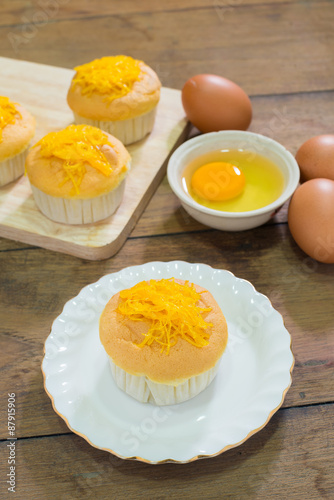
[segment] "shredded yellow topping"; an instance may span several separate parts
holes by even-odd
[[[120,292],[121,301],[116,311],[134,321],[150,321],[150,327],[139,347],[156,342],[161,345],[161,352],[166,350],[169,355],[170,348],[174,346],[180,337],[197,347],[202,347],[208,345],[210,336],[206,329],[213,323],[207,323],[202,316],[203,312],[208,312],[212,309],[197,306],[201,296],[195,289],[194,285],[187,282],[183,285],[175,282],[173,277],[172,281],[167,279],[144,281],[129,289]]]
[[[111,175],[113,168],[100,148],[104,145],[112,146],[108,139],[107,135],[98,128],[86,125],[71,125],[66,128],[57,132],[51,132],[41,139],[34,147],[40,145],[40,155],[45,158],[54,158],[64,160],[62,165],[65,176],[60,186],[64,185],[67,181],[71,181],[77,194],[80,192],[79,187],[86,172],[86,163],[106,176]]]
[[[16,119],[16,115],[22,116],[16,108],[14,103],[10,101],[9,97],[0,96],[0,144],[3,140],[2,136],[2,132],[5,127],[9,124],[11,124],[15,123]]]
[[[80,85],[82,95],[90,96],[95,92],[106,96],[106,101],[110,102],[116,99],[124,96],[130,92],[135,82],[139,79],[139,75],[141,71],[140,66],[140,61],[128,56],[120,55],[116,56],[104,57],[82,65],[78,66],[74,68],[77,72],[73,79],[74,85]]]

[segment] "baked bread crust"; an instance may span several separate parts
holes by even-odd
[[[113,170],[108,177],[87,163],[85,162],[86,172],[80,184],[79,193],[74,193],[72,181],[68,180],[63,186],[64,176],[64,171],[63,167],[64,161],[56,158],[45,158],[40,155],[40,146],[38,145],[30,149],[26,159],[26,170],[30,183],[45,193],[52,196],[70,199],[84,199],[91,198],[105,194],[116,188],[124,178],[129,168],[131,158],[127,150],[119,140],[104,131],[112,147],[108,145],[103,145],[101,149],[111,165]]]
[[[18,104],[14,106],[21,115],[21,118],[18,113],[15,123],[6,125],[2,131],[2,142],[0,142],[0,161],[3,161],[13,157],[25,150],[28,146],[35,133],[35,119],[25,108]]]
[[[197,306],[204,307],[212,307],[211,311],[203,314],[203,318],[208,322],[212,322],[213,326],[207,329],[210,334],[209,345],[202,347],[196,347],[180,337],[175,346],[171,347],[169,354],[161,352],[161,346],[154,341],[151,345],[137,346],[143,341],[143,335],[149,330],[149,323],[129,320],[115,310],[121,300],[119,292],[113,296],[107,304],[101,315],[99,325],[101,342],[107,353],[115,364],[130,374],[138,376],[145,376],[154,382],[175,385],[181,383],[191,377],[201,374],[214,367],[222,355],[226,347],[228,337],[228,333],[226,320],[220,308],[210,292],[198,285],[194,285],[197,292],[203,292]],[[184,284],[185,281],[175,279],[177,283]]]
[[[94,120],[109,121],[114,121],[131,119],[149,112],[159,103],[161,83],[157,75],[154,70],[141,61],[140,63],[141,73],[140,71],[139,80],[135,82],[130,92],[123,97],[115,99],[109,103],[106,99],[107,95],[95,92],[90,96],[82,95],[80,85],[74,84],[72,80],[67,97],[67,101],[70,108],[80,116]]]

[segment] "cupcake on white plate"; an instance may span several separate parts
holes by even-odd
[[[132,397],[143,403],[152,403],[158,405],[168,405],[182,403],[199,394],[209,385],[217,374],[218,366],[227,344],[228,332],[226,320],[220,308],[210,292],[197,285],[173,278],[140,282],[132,288],[121,291],[112,297],[102,312],[99,324],[100,339],[109,358],[112,374],[118,387]]]
[[[35,119],[24,107],[19,104],[12,101],[7,96],[0,96],[0,188],[17,179],[24,174],[25,159],[29,145],[35,133]]]
[[[26,169],[36,204],[42,213],[53,221],[70,224],[83,224],[97,222],[113,214],[120,204],[123,196],[126,175],[130,167],[130,155],[124,146],[119,140],[97,128],[85,125],[71,125],[61,131],[49,133],[31,148],[26,159]]]
[[[98,127],[118,138],[123,144],[127,145],[140,140],[152,131],[154,123],[157,105],[159,101],[161,84],[155,71],[143,62],[124,55],[117,55],[94,60],[74,68],[76,72],[72,80],[67,97],[68,106],[73,110],[75,123],[83,123]]]

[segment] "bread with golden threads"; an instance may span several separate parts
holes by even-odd
[[[24,167],[25,159],[29,145],[35,133],[35,120],[29,111],[19,104],[11,101],[8,97],[0,96],[0,186],[3,186],[19,178],[24,172]]]
[[[125,178],[130,167],[131,159],[129,153],[121,142],[113,136],[94,127],[83,125],[71,125],[65,129],[48,134],[31,149],[26,159],[26,170],[37,205],[42,212],[53,221],[71,224],[79,224],[96,222],[109,216],[116,210],[120,203],[124,192]]]
[[[86,123],[100,128],[120,139],[123,144],[127,145],[140,140],[151,132],[154,123],[156,108],[160,98],[161,83],[155,71],[142,61],[136,60],[128,56],[111,56],[95,60],[75,68],[76,72],[72,80],[67,96],[68,105],[73,110],[75,123]],[[107,85],[105,80],[112,79],[116,65],[126,88],[126,93],[119,91],[116,80]],[[135,76],[131,78],[132,68]],[[123,63],[125,68],[122,73]]]
[[[205,333],[208,338],[207,346],[198,347],[179,336],[175,345],[171,346],[168,353],[161,346],[158,342],[153,342],[149,345],[140,345],[148,331],[150,327],[150,321],[129,319],[118,311],[120,305],[124,301],[121,297],[122,292],[118,293],[112,297],[106,306],[100,318],[100,339],[110,360],[113,375],[118,386],[141,402],[151,402],[159,405],[179,403],[193,397],[203,390],[213,379],[216,374],[219,362],[226,347],[228,336],[228,332],[226,320],[220,308],[211,293],[202,287],[180,280],[175,279],[171,281],[182,287],[192,287],[200,297],[195,307],[211,310],[203,312],[201,316],[209,326],[205,329]],[[152,280],[146,283],[168,281],[172,280]],[[166,293],[169,293],[167,285]]]

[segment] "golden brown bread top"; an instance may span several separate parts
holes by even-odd
[[[15,123],[6,125],[2,131],[2,142],[0,142],[0,161],[3,161],[13,157],[18,154],[24,151],[28,146],[35,133],[35,119],[25,108],[18,104],[14,104],[16,108],[21,115],[21,118],[18,113]]]
[[[130,155],[122,143],[114,137],[104,132],[111,146],[106,144],[101,147],[101,150],[112,167],[112,173],[107,176],[89,164],[85,163],[86,172],[83,177],[79,187],[79,193],[75,193],[73,189],[73,183],[69,180],[63,184],[66,175],[63,167],[64,161],[57,158],[46,158],[41,156],[40,152],[41,148],[37,145],[31,148],[26,159],[26,170],[30,183],[45,193],[52,196],[70,199],[84,199],[91,198],[105,194],[116,188],[124,178],[130,166]]]
[[[100,340],[107,353],[115,364],[129,373],[138,376],[144,375],[155,382],[176,385],[189,378],[202,373],[210,369],[218,362],[226,347],[228,336],[227,324],[223,314],[211,293],[198,285],[194,285],[197,292],[203,292],[197,306],[204,307],[212,307],[211,311],[203,314],[204,321],[211,322],[213,326],[207,328],[210,335],[208,346],[198,348],[182,338],[178,339],[177,343],[171,348],[168,355],[161,351],[161,346],[155,342],[150,345],[138,346],[142,341],[150,326],[148,322],[134,321],[127,319],[116,310],[121,300],[119,292],[113,296],[106,306],[100,318]],[[178,283],[185,284],[183,280],[174,280]]]
[[[80,116],[94,120],[108,121],[125,120],[139,116],[149,112],[159,103],[161,83],[157,75],[154,70],[142,62],[140,62],[141,72],[139,76],[139,80],[135,82],[131,90],[128,94],[109,103],[106,100],[106,96],[96,92],[90,96],[82,95],[80,86],[76,85],[72,82],[67,95],[67,101],[70,108]]]

